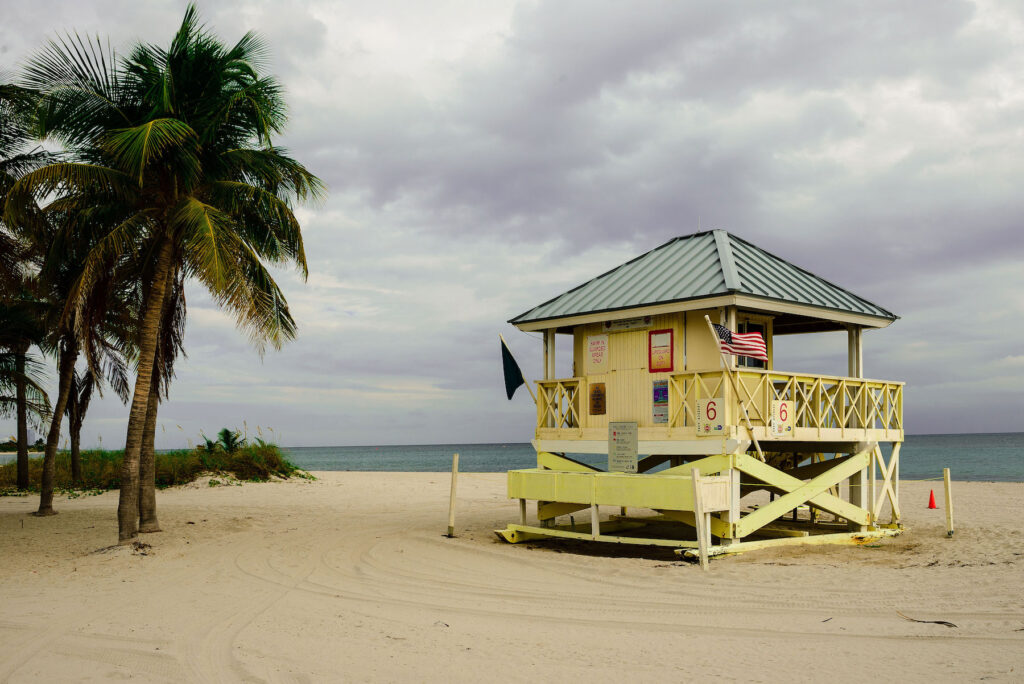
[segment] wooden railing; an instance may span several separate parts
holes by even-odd
[[[745,405],[752,424],[756,427],[768,427],[770,423],[772,400],[788,401],[795,407],[794,427],[817,429],[854,429],[903,431],[903,383],[822,375],[813,375],[751,369],[735,370],[737,390],[733,388],[722,370],[677,373],[670,376],[670,427],[696,426],[697,400],[716,396],[723,397],[730,411],[728,422],[738,425],[741,421],[737,399]]]
[[[640,428],[668,430],[660,439],[686,439],[700,437],[696,432],[698,400],[716,397],[723,399],[724,423],[743,430],[742,404],[746,409],[758,439],[832,440],[841,439],[903,439],[903,383],[899,382],[749,369],[735,370],[736,389],[722,369],[711,370],[669,374],[669,414],[667,423],[640,422]],[[577,435],[563,434],[557,438],[603,439],[601,431],[613,415],[591,420],[588,414],[586,377],[537,381],[537,429],[575,430]],[[789,401],[794,431],[783,436],[773,435],[771,431],[772,401]]]
[[[584,383],[581,378],[570,378],[572,379],[542,380],[537,382],[537,393],[538,427],[567,428],[579,428],[581,424],[581,388]]]

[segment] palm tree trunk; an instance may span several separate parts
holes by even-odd
[[[71,452],[71,467],[73,483],[78,487],[82,484],[81,462],[80,455],[80,437],[82,421],[77,412],[72,418],[69,418],[69,425]]]
[[[140,455],[139,529],[141,533],[161,532],[157,517],[155,487],[156,466],[155,461],[155,432],[160,400],[161,373],[164,366],[164,354],[167,350],[162,348],[162,337],[154,356],[155,365],[152,376],[151,390],[147,412]],[[172,267],[167,272],[166,285],[161,312],[161,325],[166,324],[176,270]]]
[[[138,535],[140,463],[142,441],[152,384],[155,355],[159,338],[167,274],[171,264],[173,243],[166,239],[160,250],[156,265],[151,289],[147,297],[140,328],[138,369],[129,419],[122,470],[118,511],[119,543],[126,544],[135,541]]]
[[[146,418],[140,455],[139,529],[141,533],[161,532],[156,513],[155,484],[155,432],[159,402],[159,378],[154,372]]]
[[[29,473],[27,427],[27,401],[25,375],[27,347],[17,349],[15,353],[16,374],[15,381],[16,385],[17,441],[17,488],[22,491],[29,487]]]
[[[57,402],[53,409],[44,455],[40,491],[40,505],[34,515],[39,516],[55,515],[56,511],[52,508],[56,454],[59,441],[61,425],[70,391],[72,375],[79,351],[73,341],[65,341],[60,344],[58,367],[59,377]]]

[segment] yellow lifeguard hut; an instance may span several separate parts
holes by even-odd
[[[890,325],[898,316],[734,235],[716,229],[677,238],[508,321],[523,331],[544,333],[544,378],[537,382],[536,468],[508,472],[508,496],[520,501],[520,520],[497,533],[512,543],[548,538],[568,538],[677,547],[677,553],[694,553],[693,528],[718,540],[709,547],[711,555],[779,544],[840,542],[899,533],[899,454],[904,435],[902,418],[903,382],[863,378],[862,332]],[[777,336],[847,331],[849,369],[846,377],[777,370],[772,361]],[[722,354],[712,321],[736,333],[761,333],[766,344],[767,360]],[[555,335],[572,335],[573,378],[555,378]],[[608,470],[592,467],[565,454],[609,454]],[[528,514],[528,501],[537,501],[535,523]],[[710,489],[693,486],[706,478],[715,486]],[[878,444],[888,442],[892,448],[887,457]]]

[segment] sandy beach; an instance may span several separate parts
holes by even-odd
[[[328,472],[316,480],[219,487],[191,486],[159,492],[160,516],[165,532],[143,537],[150,549],[106,548],[116,540],[116,493],[56,500],[60,516],[34,519],[35,497],[0,499],[0,681],[355,681],[684,681],[705,677],[744,681],[864,681],[870,678],[910,681],[1022,680],[1024,670],[1024,483],[954,483],[958,530],[953,540],[945,537],[943,511],[925,508],[931,483],[904,483],[906,535],[871,546],[776,549],[713,560],[709,574],[665,551],[549,542],[515,546],[499,542],[491,530],[517,517],[517,505],[504,498],[504,474],[469,474],[461,476],[456,539],[445,538],[448,485],[447,474]],[[949,621],[957,627],[907,622],[896,611],[918,619]]]

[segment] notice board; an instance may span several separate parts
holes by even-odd
[[[634,422],[609,422],[609,459],[608,472],[617,472],[636,473],[638,469],[638,425]]]

